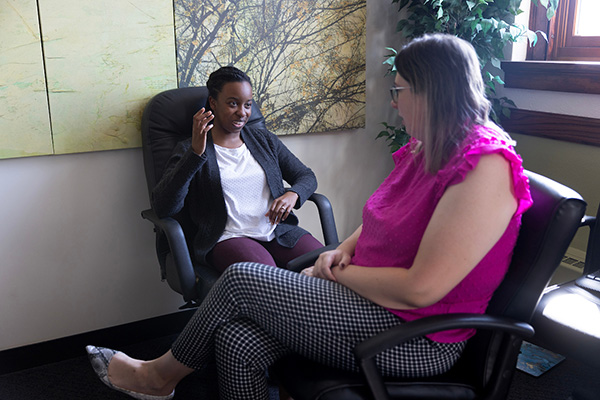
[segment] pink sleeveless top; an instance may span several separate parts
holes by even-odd
[[[498,153],[504,156],[511,166],[514,192],[518,201],[518,208],[502,237],[474,269],[450,292],[438,302],[428,307],[411,310],[388,310],[404,320],[409,321],[431,315],[451,313],[483,313],[494,291],[498,287],[508,268],[521,223],[521,216],[532,204],[527,177],[523,174],[522,159],[515,152],[511,143],[507,142],[496,127],[475,126],[463,145],[439,172],[434,175],[425,171],[422,151],[416,155],[411,154],[411,142],[393,154],[395,168],[365,204],[363,211],[363,226],[352,260],[352,264],[370,267],[387,266],[410,268],[416,255],[421,239],[438,202],[448,187],[463,181],[467,173],[474,169],[482,155]],[[449,343],[466,340],[474,334],[474,330],[453,330],[427,335],[433,341]]]

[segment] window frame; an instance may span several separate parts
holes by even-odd
[[[534,31],[539,30],[546,32],[551,45],[541,38],[535,46],[529,46],[527,50],[527,61],[503,61],[501,67],[505,74],[505,87],[510,88],[556,91],[575,93],[600,94],[600,83],[597,78],[600,74],[600,61],[546,61],[546,54],[552,51],[552,38],[556,37],[557,24],[564,20],[565,10],[570,9],[575,10],[575,6],[578,0],[560,0],[555,17],[548,21],[545,8],[530,0],[529,28]]]
[[[501,67],[504,72],[505,87],[510,88],[592,94],[600,95],[600,62],[580,61],[545,61],[548,46],[542,38],[536,46],[528,47],[527,61],[503,61]],[[502,126],[510,132],[600,147],[600,119],[517,109],[511,109],[511,118],[503,118]],[[552,19],[554,24],[548,22],[544,7],[538,7],[532,2],[530,12],[530,29],[546,31],[549,37],[554,34],[556,17]],[[560,0],[559,4],[565,5],[572,0]]]
[[[548,39],[548,44],[542,38],[535,47],[527,49],[527,60],[564,61],[600,61],[600,36],[577,36],[573,34],[576,15],[576,6],[580,0],[560,0],[556,11],[556,15],[548,22],[546,15],[546,9],[542,6],[531,3],[529,26],[531,30],[545,32]]]

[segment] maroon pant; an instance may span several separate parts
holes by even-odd
[[[276,240],[265,242],[245,237],[241,237],[233,238],[220,242],[212,249],[207,258],[209,262],[213,267],[222,272],[229,266],[235,263],[244,261],[255,262],[282,268],[291,260],[310,251],[323,247],[321,243],[310,234],[305,234],[299,240],[294,247],[288,248],[278,244]]]

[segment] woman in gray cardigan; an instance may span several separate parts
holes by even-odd
[[[282,267],[290,260],[323,245],[298,225],[298,219],[292,212],[292,207],[299,208],[316,189],[317,184],[315,174],[292,154],[276,136],[265,129],[245,126],[252,110],[252,88],[250,78],[235,67],[223,67],[211,74],[207,83],[210,109],[201,108],[194,116],[192,137],[178,144],[168,162],[164,173],[152,194],[153,208],[160,217],[173,216],[186,208],[197,229],[193,244],[193,255],[197,262],[208,264],[221,271],[237,261],[251,261]],[[283,179],[289,184],[289,188],[284,188]]]

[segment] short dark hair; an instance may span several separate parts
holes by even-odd
[[[209,94],[212,98],[217,99],[218,95],[221,91],[223,87],[226,83],[233,82],[248,82],[252,86],[251,81],[247,74],[233,66],[226,66],[218,69],[210,74],[209,78],[206,84]]]

